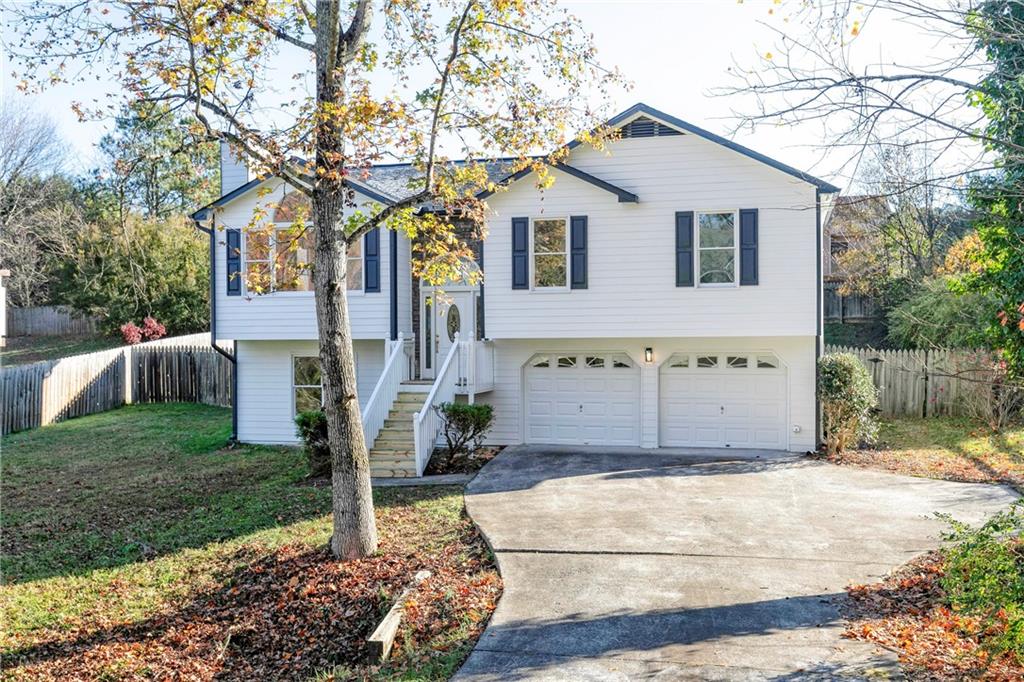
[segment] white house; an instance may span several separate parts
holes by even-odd
[[[838,188],[645,105],[637,104],[608,122],[623,132],[604,152],[574,143],[565,162],[554,169],[555,185],[541,192],[525,173],[507,176],[498,162],[491,169],[509,188],[488,197],[488,235],[476,249],[484,277],[481,285],[449,284],[442,295],[410,278],[410,241],[394,232],[371,232],[350,262],[349,298],[361,400],[374,475],[421,475],[439,427],[431,405],[458,397],[494,404],[496,421],[489,442],[656,447],[753,448],[805,451],[816,446],[815,360],[822,348],[821,224]],[[236,429],[240,441],[293,444],[295,410],[317,405],[320,396],[313,294],[303,280],[265,294],[249,294],[242,273],[262,273],[272,282],[278,279],[266,254],[275,247],[244,231],[259,203],[279,205],[281,226],[290,221],[288,188],[277,178],[244,182],[193,216],[211,236],[214,338],[236,339]],[[356,187],[359,201],[384,203],[403,196],[411,170],[403,165],[378,166]],[[229,159],[226,176],[246,180]]]

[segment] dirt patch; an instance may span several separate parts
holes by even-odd
[[[1024,680],[1024,664],[1012,654],[993,655],[985,646],[986,630],[979,619],[955,613],[946,606],[940,582],[944,570],[942,556],[937,553],[930,553],[907,564],[875,584],[849,587],[845,613],[850,622],[845,637],[874,643],[898,654],[909,680],[929,680],[979,679],[999,681]]]

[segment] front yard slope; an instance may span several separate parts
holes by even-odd
[[[492,557],[464,512],[460,488],[418,487],[374,490],[382,546],[376,556],[344,564],[333,561],[325,549],[330,531],[330,490],[306,485],[302,453],[292,449],[245,446],[223,450],[229,430],[229,411],[204,405],[134,406],[4,438],[3,486],[4,516],[0,649],[5,679],[352,679],[446,679],[460,665],[486,623],[502,588]],[[406,601],[407,616],[390,660],[382,667],[365,666],[365,638],[417,570],[433,572]]]

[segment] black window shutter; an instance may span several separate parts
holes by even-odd
[[[512,289],[529,289],[529,218],[520,218],[512,218]]]
[[[226,289],[227,295],[232,296],[241,295],[242,287],[241,262],[241,231],[238,229],[225,229],[226,251]]]
[[[587,243],[588,221],[587,216],[572,216],[570,219],[571,289],[586,289],[588,285],[587,264]]]
[[[376,292],[380,292],[380,228],[375,228],[364,235],[364,261],[365,291],[371,293]]]
[[[694,286],[694,213],[690,211],[676,213],[675,219],[676,225],[676,287]]]
[[[758,285],[758,209],[740,209],[740,285]]]

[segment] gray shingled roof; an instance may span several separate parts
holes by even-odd
[[[422,172],[408,164],[384,164],[371,167],[367,177],[360,172],[352,174],[355,180],[378,192],[398,200],[408,197],[417,190],[417,181],[422,181]],[[490,180],[497,183],[511,175],[514,159],[501,159],[484,163]],[[454,165],[462,165],[466,161],[454,161]]]

